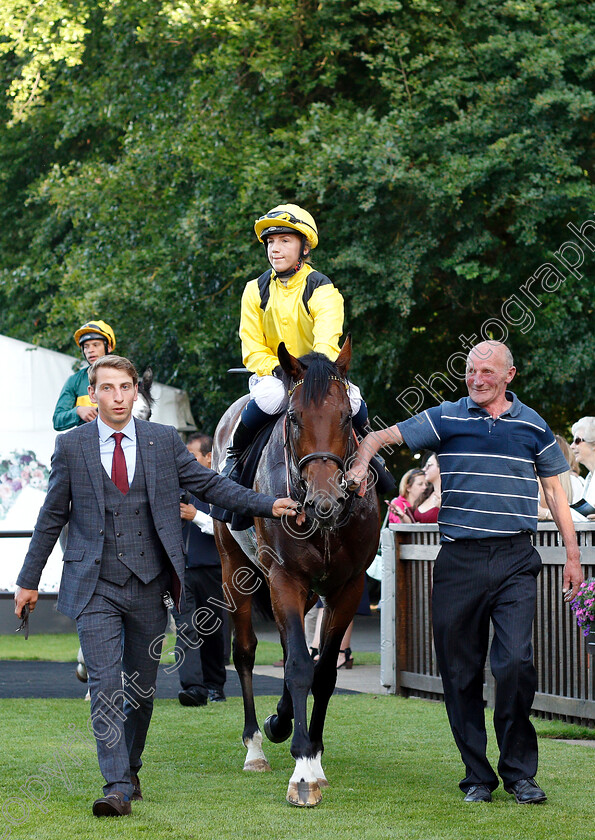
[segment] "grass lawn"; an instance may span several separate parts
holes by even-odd
[[[22,634],[0,635],[0,660],[41,660],[66,662],[70,661],[75,662],[79,646],[78,636],[74,634],[31,634],[28,640],[23,639]],[[282,658],[282,649],[280,644],[264,641],[259,641],[256,656],[256,665],[270,665]],[[359,652],[355,649],[354,654],[356,665],[375,665],[380,664],[380,654],[375,652]],[[168,635],[163,647],[164,651],[173,650],[175,639],[174,635]],[[162,661],[167,663],[174,662],[174,655],[164,653]]]
[[[101,794],[101,781],[94,749],[77,742],[63,750],[73,729],[84,733],[89,706],[78,700],[0,700],[0,737],[3,747],[0,768],[0,838],[43,840],[125,838],[129,840],[228,840],[337,840],[341,838],[410,838],[416,840],[576,840],[593,836],[595,801],[592,784],[595,749],[587,745],[573,745],[541,737],[539,780],[550,798],[543,806],[519,806],[500,787],[490,805],[466,805],[457,786],[462,770],[442,704],[389,696],[355,695],[332,698],[327,728],[325,768],[331,786],[323,791],[323,803],[315,809],[293,809],[284,799],[292,764],[287,743],[264,746],[274,772],[256,775],[242,772],[244,749],[240,742],[242,712],[239,698],[197,709],[183,708],[174,700],[157,700],[141,773],[145,802],[133,804],[133,817],[114,820],[92,818],[91,801]],[[568,725],[537,721],[540,734],[572,736],[577,731]],[[276,698],[256,698],[260,720],[274,709]],[[491,759],[495,758],[494,739],[489,721]]]

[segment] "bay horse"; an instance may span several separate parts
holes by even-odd
[[[257,641],[252,624],[251,599],[257,586],[250,562],[256,562],[268,583],[273,611],[284,653],[284,688],[275,713],[268,717],[263,727],[268,739],[278,744],[293,735],[290,751],[296,763],[285,798],[293,805],[305,807],[317,805],[322,799],[320,787],[328,784],[322,766],[323,730],[328,704],[336,683],[338,654],[343,636],[358,607],[364,585],[365,570],[373,560],[379,542],[380,512],[376,490],[370,485],[362,496],[347,492],[343,476],[356,449],[346,375],[351,361],[351,341],[348,336],[335,363],[319,352],[296,359],[281,342],[277,354],[287,382],[289,401],[285,415],[279,418],[264,449],[255,475],[254,490],[274,496],[290,495],[302,503],[302,512],[296,520],[255,519],[255,551],[250,551],[248,532],[231,532],[226,524],[215,521],[215,536],[222,562],[224,590],[234,621],[233,659],[242,687],[244,710],[243,742],[247,750],[244,771],[271,770],[262,747],[263,738],[255,713],[252,678]],[[310,657],[304,636],[304,616],[320,595],[325,603],[320,656],[316,664]],[[213,452],[213,469],[223,460],[230,434],[248,397],[242,397],[229,408],[216,429]],[[309,726],[307,719],[307,697],[311,689],[314,701]]]

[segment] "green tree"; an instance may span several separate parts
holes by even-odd
[[[587,221],[593,208],[594,12],[592,4],[547,0],[444,2],[386,0],[168,3],[161,0],[38,4],[13,0],[0,13],[5,32],[0,67],[5,93],[0,130],[1,197],[0,329],[12,335],[67,350],[74,325],[91,316],[105,317],[116,328],[120,347],[141,365],[152,363],[159,379],[188,389],[197,421],[209,428],[245,383],[224,373],[241,360],[238,337],[239,302],[244,283],[265,268],[263,252],[251,232],[254,219],[280,200],[293,200],[306,206],[319,221],[321,241],[314,264],[334,279],[346,298],[346,326],[354,336],[353,378],[362,386],[372,412],[392,422],[407,415],[395,398],[409,387],[420,388],[426,406],[439,398],[420,384],[441,371],[463,392],[447,366],[454,352],[464,352],[459,336],[497,334],[504,322],[521,371],[516,390],[560,429],[580,414],[595,413],[592,254],[587,247],[578,278],[553,255],[572,235],[565,225]],[[556,265],[565,279],[554,293],[532,283],[533,300],[520,290],[544,263]],[[444,379],[434,383],[444,397],[455,396]]]

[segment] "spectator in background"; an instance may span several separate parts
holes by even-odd
[[[573,441],[570,447],[578,462],[587,468],[588,472],[584,485],[582,497],[587,503],[588,507],[595,507],[595,482],[593,478],[595,470],[595,416],[584,416],[572,426]],[[595,520],[595,513],[585,508],[588,520]]]
[[[114,332],[110,325],[100,319],[83,324],[74,334],[74,340],[80,348],[87,365],[70,376],[63,387],[58,399],[53,416],[53,426],[56,431],[64,431],[94,420],[98,413],[97,406],[92,403],[88,390],[89,384],[88,372],[89,366],[98,359],[114,351],[116,344],[116,340]]]
[[[180,501],[180,514],[183,521],[183,537],[186,553],[184,592],[185,596],[185,609],[183,614],[173,611],[178,631],[176,642],[176,659],[181,687],[178,698],[183,706],[204,706],[208,701],[217,702],[225,701],[224,687],[226,676],[224,652],[225,642],[223,609],[214,605],[213,601],[223,604],[222,575],[221,563],[213,535],[213,521],[209,513],[209,505],[188,494],[184,501]],[[189,435],[186,446],[200,464],[211,469],[212,436],[200,433]]]
[[[579,501],[582,497],[584,484],[584,480],[580,477],[578,464],[567,441],[561,435],[555,435],[556,441],[560,447],[565,458],[570,468],[559,476],[560,482],[570,505]],[[546,504],[542,486],[540,481],[540,498],[538,512],[538,519],[541,521],[553,521],[553,516]],[[586,518],[577,511],[571,508],[571,514],[574,522],[586,521]]]
[[[585,484],[584,479],[581,477],[579,464],[568,442],[560,435],[555,434],[555,438],[563,453],[569,465],[569,472],[568,479],[570,490],[568,495],[569,503],[573,503],[582,498]]]
[[[427,459],[424,465],[423,470],[430,489],[428,495],[420,497],[417,506],[414,504],[413,515],[414,521],[419,523],[432,524],[437,522],[440,509],[441,499],[441,480],[440,469],[436,453],[432,452]]]
[[[389,514],[388,521],[394,523],[409,522],[413,521],[413,508],[415,504],[424,493],[427,485],[424,469],[414,468],[409,470],[403,475],[399,484],[399,496],[387,502],[389,509]]]

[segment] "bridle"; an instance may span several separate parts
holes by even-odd
[[[287,410],[284,420],[283,432],[286,468],[287,488],[288,495],[291,495],[292,485],[291,476],[293,471],[297,486],[295,489],[298,496],[301,496],[300,501],[304,500],[307,490],[307,484],[301,473],[305,466],[315,460],[330,461],[334,462],[341,472],[341,478],[338,484],[339,488],[353,500],[353,493],[348,490],[345,475],[346,470],[345,461],[349,454],[350,447],[348,442],[346,454],[342,457],[330,451],[314,451],[299,459],[295,447],[295,443],[290,432],[291,420],[291,404]],[[347,390],[349,386],[347,379],[334,375],[329,375],[327,380],[340,382]],[[290,400],[297,388],[305,383],[302,379],[295,382],[288,393]],[[357,439],[352,428],[352,435],[357,447]]]

